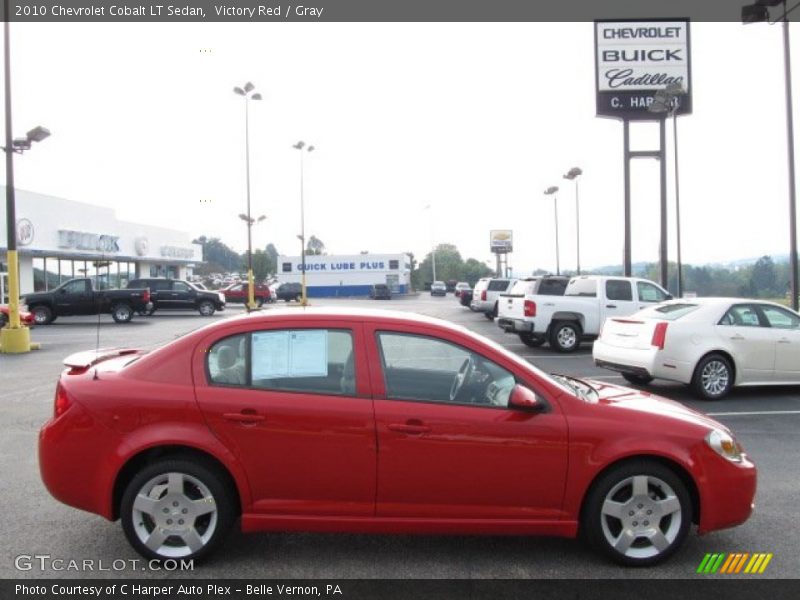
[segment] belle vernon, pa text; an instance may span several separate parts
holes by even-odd
[[[57,5],[51,7],[52,16],[88,17],[118,16],[123,17],[143,17],[147,16],[156,17],[207,17],[204,7],[198,7],[175,5],[123,6],[113,5],[93,5],[86,7],[72,7]],[[252,19],[258,17],[269,17],[289,19],[291,17],[311,17],[320,18],[325,8],[291,4],[273,6],[261,5],[242,7],[238,6],[214,5],[214,17],[242,17]],[[37,16],[41,9],[36,7],[32,10],[27,7],[23,10],[18,6],[17,16]]]

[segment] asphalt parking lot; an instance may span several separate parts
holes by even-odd
[[[276,578],[640,578],[644,571],[613,566],[575,540],[517,537],[340,535],[281,533],[243,535],[234,531],[219,552],[192,572],[171,573],[144,569],[142,564],[106,571],[57,571],[34,564],[30,570],[17,569],[18,555],[47,555],[64,560],[127,561],[140,558],[127,544],[119,524],[67,507],[52,499],[39,479],[36,450],[38,428],[51,416],[54,387],[65,355],[82,350],[117,346],[154,347],[207,323],[243,313],[235,306],[206,319],[194,313],[163,312],[118,326],[109,316],[62,318],[52,325],[33,329],[32,337],[43,349],[24,355],[0,355],[0,471],[4,474],[0,497],[4,533],[0,561],[0,578],[82,577],[89,576]],[[645,571],[648,578],[692,578],[705,553],[768,552],[775,554],[763,577],[796,578],[800,572],[800,528],[797,498],[800,494],[800,388],[760,388],[734,391],[729,398],[712,404],[694,399],[684,386],[656,382],[650,390],[712,415],[733,429],[759,468],[759,487],[754,517],[739,527],[702,536],[690,535],[681,551],[665,564]],[[491,321],[460,306],[451,295],[434,298],[424,295],[385,302],[362,300],[325,300],[315,304],[354,305],[414,311],[454,321],[490,338],[545,370],[623,384],[621,376],[592,366],[590,343],[571,355],[559,355],[545,348],[529,349],[514,336],[502,333]]]

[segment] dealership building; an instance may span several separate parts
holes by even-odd
[[[192,237],[186,232],[118,220],[113,209],[16,189],[17,247],[19,258],[21,295],[51,289],[72,278],[90,276],[98,287],[123,287],[134,277],[166,277],[184,279],[190,277],[196,264],[202,262],[202,245],[192,243]],[[0,292],[7,294],[7,236],[6,215],[4,209],[0,215]],[[5,198],[5,188],[0,186],[1,194]]]
[[[309,255],[305,257],[306,284],[308,297],[334,297],[367,296],[373,284],[386,284],[396,294],[404,294],[410,292],[411,264],[409,254],[393,254],[320,255]],[[278,256],[278,278],[280,282],[302,282],[303,259],[299,256]]]

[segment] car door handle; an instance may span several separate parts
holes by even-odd
[[[608,305],[607,303],[606,308],[617,308],[617,305],[609,304]]]
[[[238,413],[224,413],[223,418],[227,420],[243,423],[254,423],[266,420],[265,419],[265,416],[258,414],[254,412],[247,412],[243,411]]]
[[[739,334],[734,334],[736,335],[730,336],[731,341],[732,340],[734,340],[738,341],[746,339],[743,336]]]
[[[430,431],[430,427],[420,424],[404,424],[397,423],[393,424],[388,424],[387,427],[389,430],[401,433],[414,434],[421,434],[426,433]]]

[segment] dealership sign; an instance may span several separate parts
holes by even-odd
[[[490,250],[494,253],[508,253],[513,251],[513,234],[512,230],[492,230],[490,233]]]
[[[64,249],[74,249],[107,253],[119,252],[119,237],[111,235],[91,233],[68,230],[58,230],[58,247]]]
[[[679,84],[685,93],[678,98],[677,114],[691,114],[691,106],[689,20],[685,19],[626,21],[595,21],[596,87],[596,110],[598,116],[608,116],[622,119],[656,120],[659,116],[647,111],[656,91],[665,89],[670,84]]]

